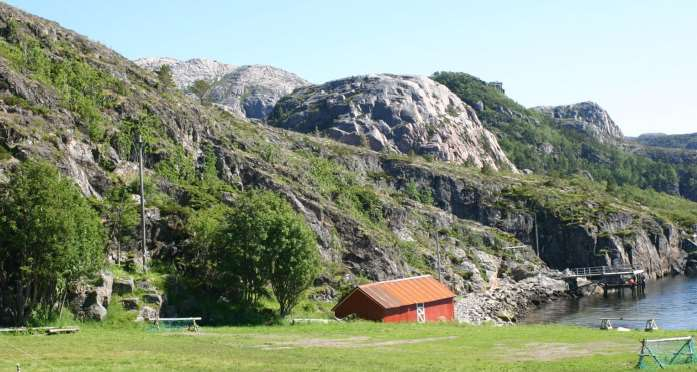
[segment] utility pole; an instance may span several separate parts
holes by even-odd
[[[142,136],[138,134],[137,142],[138,146],[139,169],[140,187],[140,205],[142,242],[143,264],[143,270],[147,273],[147,264],[146,260],[147,256],[147,249],[145,211],[144,181],[143,160],[143,149],[144,145],[142,140]]]
[[[540,257],[539,241],[538,228],[537,217],[537,213],[535,212],[534,216],[535,236],[535,245],[538,258]]]
[[[438,277],[438,281],[441,282],[441,268],[440,249],[440,244],[439,239],[440,241],[440,236],[439,232],[436,232],[436,238],[437,258],[437,267]]]

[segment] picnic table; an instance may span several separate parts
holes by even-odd
[[[193,317],[171,318],[159,318],[154,319],[153,323],[159,331],[161,325],[165,328],[171,329],[172,328],[177,328],[176,325],[178,323],[186,323],[187,330],[194,332],[199,332],[199,327],[196,321],[200,321],[203,319],[200,317]]]
[[[645,326],[644,331],[651,331],[659,329],[656,322],[657,318],[640,319],[626,318],[620,317],[618,318],[601,318],[600,329],[605,330],[610,330],[614,328],[612,321],[616,321],[639,322],[645,322]]]

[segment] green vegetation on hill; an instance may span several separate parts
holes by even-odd
[[[633,140],[639,143],[648,146],[671,148],[697,150],[697,133],[693,133],[689,134],[668,135],[660,134],[643,134]]]
[[[0,54],[7,59],[17,70],[28,74],[40,82],[52,85],[60,95],[64,106],[78,115],[93,140],[103,140],[108,119],[101,113],[101,109],[115,107],[117,96],[127,94],[124,84],[116,78],[102,71],[91,66],[78,58],[71,46],[63,44],[54,45],[52,49],[57,55],[49,54],[39,40],[20,31],[13,20],[8,27],[6,40],[17,40],[13,43],[0,39]]]
[[[438,72],[433,75],[433,79],[445,85],[470,106],[477,107],[480,102],[485,106],[477,113],[484,125],[495,133],[508,157],[521,169],[527,169],[552,175],[570,176],[585,171],[596,180],[618,185],[631,185],[643,188],[652,188],[658,191],[672,194],[693,195],[691,190],[681,190],[678,173],[683,170],[678,166],[656,161],[624,151],[621,147],[603,144],[588,136],[556,125],[551,118],[541,113],[521,106],[487,83],[473,76],[464,73],[446,72]]]

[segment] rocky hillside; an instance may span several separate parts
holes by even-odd
[[[596,134],[616,132],[614,139],[620,134],[605,111],[592,104],[579,104],[586,109],[572,108],[559,109],[556,120],[553,108],[549,109],[552,114],[544,114],[538,110],[525,108],[508,97],[498,88],[480,79],[464,73],[450,72],[440,72],[433,75],[435,80],[445,85],[464,101],[477,109],[477,114],[484,125],[496,135],[502,148],[514,164],[520,169],[541,174],[571,175],[580,173],[597,181],[607,183],[611,189],[615,185],[631,185],[643,188],[648,188],[697,200],[697,184],[691,181],[697,173],[697,164],[691,165],[667,162],[662,158],[647,155],[646,151],[637,151],[632,143],[611,142],[610,136],[601,142]],[[577,130],[585,124],[587,129],[597,126],[602,129]],[[567,121],[578,125],[564,125]]]
[[[653,277],[689,269],[684,239],[697,229],[697,205],[680,198],[629,186],[612,188],[585,178],[532,175],[478,169],[483,164],[503,168],[511,166],[491,134],[480,125],[472,109],[439,84],[425,78],[384,75],[343,80],[320,87],[299,88],[274,111],[274,123],[311,133],[306,134],[242,120],[212,106],[203,106],[177,90],[162,85],[154,75],[103,46],[53,23],[0,3],[0,181],[19,162],[29,159],[46,159],[72,178],[101,213],[108,207],[113,190],[134,193],[137,178],[134,147],[135,131],[141,132],[145,142],[147,229],[153,261],[165,270],[158,274],[176,279],[180,272],[172,269],[192,255],[190,222],[223,205],[234,207],[239,192],[255,187],[273,190],[288,200],[317,235],[317,248],[322,258],[322,271],[308,297],[316,302],[335,302],[342,289],[361,281],[387,279],[436,271],[436,231],[442,250],[443,278],[455,292],[466,295],[469,300],[457,309],[470,320],[510,321],[531,304],[547,301],[564,290],[553,269],[614,263],[633,263],[645,267]],[[385,145],[400,152],[374,151],[367,146],[352,146],[327,138],[332,128],[364,134],[363,129],[376,129],[386,138]],[[106,250],[112,257],[118,241],[134,262],[140,262],[136,228],[114,234]],[[164,307],[191,315],[199,299],[186,298]],[[529,277],[542,274],[546,288],[531,292]],[[528,243],[528,248],[516,251],[505,248]],[[534,246],[535,226],[539,232],[539,247]],[[314,123],[325,136],[314,136]],[[486,306],[477,306],[477,298],[486,299]],[[105,224],[113,223],[104,212]]]
[[[444,86],[426,77],[382,74],[348,78],[299,89],[280,101],[270,119],[272,125],[304,133],[317,133],[347,144],[367,147],[375,151],[392,152],[428,156],[438,160],[483,167],[488,166],[494,169],[515,169],[499,146],[495,137],[481,125],[473,109],[464,103]]]
[[[178,88],[183,89],[187,88],[197,80],[203,80],[213,82],[218,80],[228,73],[234,70],[236,66],[231,65],[208,59],[195,58],[184,61],[165,57],[161,58],[141,58],[134,61],[138,66],[154,72],[164,65],[169,65],[172,70],[172,76]]]
[[[138,65],[153,72],[163,65],[171,65],[173,77],[178,88],[185,90],[196,80],[205,80],[212,84],[204,98],[209,102],[221,105],[225,109],[242,118],[265,120],[272,111],[277,101],[282,97],[290,93],[296,88],[310,84],[306,81],[294,74],[272,66],[264,65],[250,65],[236,66],[225,64],[212,60],[196,58],[184,61],[168,58],[144,58],[133,61]]]
[[[668,135],[666,134],[643,134],[636,138],[632,139],[634,141],[647,146],[693,150],[697,150],[697,133],[693,133],[691,134]]]
[[[620,128],[614,122],[606,111],[596,103],[592,102],[582,102],[570,105],[536,107],[534,109],[552,117],[558,126],[568,127],[594,138],[601,143],[610,144],[616,144],[622,142],[624,137]]]
[[[207,95],[207,100],[224,106],[237,115],[251,119],[265,120],[273,110],[276,103],[284,96],[290,93],[296,88],[309,85],[307,81],[292,73],[271,66],[261,65],[247,65],[235,69],[224,76],[212,86]]]

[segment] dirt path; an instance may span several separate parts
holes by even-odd
[[[267,350],[289,349],[296,348],[319,347],[342,348],[362,348],[385,347],[439,341],[456,339],[458,336],[431,337],[425,338],[382,341],[370,341],[370,338],[365,336],[356,336],[354,337],[336,339],[314,338],[303,339],[291,341],[267,342],[266,344],[257,346],[262,349]]]
[[[494,353],[504,360],[513,361],[529,361],[533,360],[550,361],[568,358],[595,355],[609,355],[634,351],[638,351],[638,345],[634,342],[592,342],[588,343],[529,343],[522,345],[517,348],[509,345],[497,345],[494,349]]]

